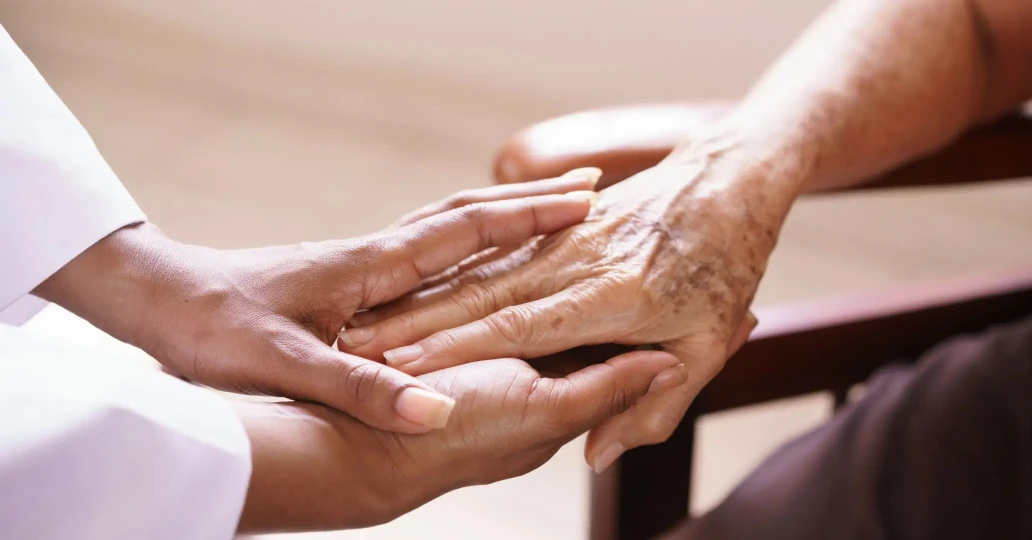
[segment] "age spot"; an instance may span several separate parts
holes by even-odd
[[[558,330],[564,322],[564,318],[560,316],[561,317],[557,317],[551,322],[551,326],[553,330]]]

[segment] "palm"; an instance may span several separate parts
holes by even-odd
[[[626,350],[601,347],[594,350],[559,355],[539,360],[555,373],[545,374],[521,359],[496,359],[449,368],[421,376],[420,380],[457,400],[447,427],[421,435],[406,435],[376,431],[380,448],[385,448],[400,486],[405,486],[410,497],[405,506],[412,508],[442,493],[461,486],[489,483],[527,473],[551,458],[564,444],[633,404],[645,393],[656,374],[677,363],[677,359],[666,353],[655,351],[639,351],[613,356]]]

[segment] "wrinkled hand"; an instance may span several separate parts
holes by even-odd
[[[421,376],[420,381],[457,400],[452,418],[446,428],[421,435],[392,434],[375,429],[323,407],[301,404],[254,404],[244,422],[253,446],[254,473],[241,523],[242,531],[324,529],[369,526],[386,522],[456,488],[489,483],[525,474],[545,463],[565,443],[630,406],[646,392],[656,374],[679,362],[674,356],[654,350],[622,354],[602,364],[589,365],[573,360],[563,363],[567,369],[555,377],[544,376],[525,362],[517,359],[497,359],[451,368]]]
[[[595,173],[580,174],[508,190],[491,188],[429,208],[407,225],[376,234],[352,239],[243,250],[219,250],[173,242],[149,224],[121,229],[82,254],[37,289],[36,293],[71,309],[110,334],[142,348],[175,373],[194,382],[236,392],[266,394],[323,403],[350,414],[370,425],[393,431],[414,433],[442,427],[454,403],[408,374],[332,348],[338,332],[357,310],[381,304],[413,290],[423,279],[491,246],[519,243],[535,235],[556,231],[581,221],[588,214],[594,193],[582,191],[560,195],[556,194],[591,188]]]
[[[378,310],[357,316],[349,333],[350,352],[372,358],[383,354],[389,364],[416,375],[458,364],[499,356],[538,357],[586,344],[613,343],[632,345],[657,344],[684,362],[661,376],[648,396],[629,411],[593,430],[587,454],[597,470],[606,467],[626,449],[667,439],[700,389],[719,372],[729,354],[744,341],[756,320],[746,316],[788,205],[766,193],[764,171],[751,171],[720,148],[691,150],[602,192],[597,206],[584,223],[550,236],[535,239],[510,252],[498,252],[427,282],[423,289]]]

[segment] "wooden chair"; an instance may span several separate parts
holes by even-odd
[[[865,380],[884,363],[915,358],[936,343],[954,335],[978,331],[1028,314],[1032,309],[1032,267],[1006,273],[896,288],[864,296],[756,310],[761,323],[750,339],[692,405],[678,429],[666,443],[630,451],[602,475],[593,478],[591,500],[591,538],[596,540],[653,538],[681,523],[688,515],[695,420],[702,414],[820,391],[832,391],[837,406],[844,404],[849,387]],[[695,104],[645,105],[582,112],[539,123],[515,135],[501,149],[495,161],[496,182],[511,183],[555,176],[575,167],[599,166],[605,173],[598,187],[609,186],[659,162],[684,135],[727,112],[734,103],[710,102]],[[940,152],[918,160],[855,189],[967,183],[1032,176],[1032,115],[1018,113],[971,132]]]

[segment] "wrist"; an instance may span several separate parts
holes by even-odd
[[[675,162],[702,161],[709,168],[727,172],[727,174],[705,175],[709,178],[722,179],[732,188],[737,185],[762,190],[766,195],[790,203],[801,195],[816,173],[816,155],[814,145],[791,137],[788,132],[770,129],[732,112],[726,117],[680,141],[665,162]]]
[[[152,323],[156,313],[162,312],[160,307],[169,286],[185,273],[181,269],[183,259],[177,256],[178,244],[167,237],[154,224],[145,223],[122,228],[108,235],[77,256],[34,290],[34,294],[64,307],[117,338],[138,346],[143,338],[145,325]]]
[[[238,401],[233,404],[252,444],[252,476],[238,530],[251,533],[342,529],[372,526],[388,522],[406,510],[399,501],[418,486],[403,484],[392,477],[395,473],[382,440],[383,434],[347,416],[321,406],[288,402],[276,403]]]
[[[793,141],[787,136],[763,129],[732,114],[681,141],[663,163],[687,165],[686,171],[693,171],[686,179],[706,192],[722,194],[736,205],[747,209],[766,226],[779,229],[795,201],[811,182],[816,170],[815,154],[809,144]]]

